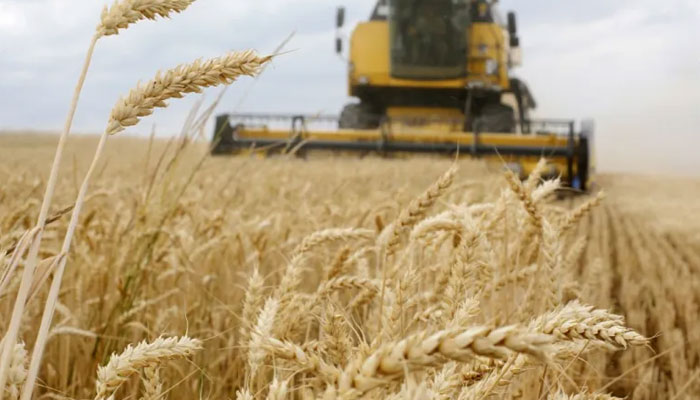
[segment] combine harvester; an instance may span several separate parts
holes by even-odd
[[[379,0],[368,21],[358,24],[351,36],[349,55],[348,82],[349,94],[360,101],[345,106],[339,117],[323,116],[245,114],[225,114],[217,117],[212,154],[294,151],[297,155],[316,149],[386,154],[429,153],[491,158],[524,177],[528,175],[542,156],[549,160],[548,176],[560,176],[563,182],[576,189],[586,190],[592,169],[592,123],[583,123],[577,131],[575,122],[566,120],[533,120],[528,116],[536,104],[526,84],[511,75],[511,70],[522,62],[515,13],[508,13],[505,22],[497,10],[496,1],[476,0]],[[344,23],[344,9],[339,7],[336,20],[338,32]],[[339,34],[336,40],[336,52],[342,53],[343,42]],[[309,129],[313,125],[325,125],[323,129]]]

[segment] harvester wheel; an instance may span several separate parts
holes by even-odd
[[[488,104],[483,107],[477,121],[477,126],[480,132],[508,133],[514,133],[516,129],[516,121],[514,111],[512,107],[500,103],[498,104]]]
[[[343,109],[340,115],[339,122],[339,129],[376,129],[379,125],[379,119],[377,115],[373,113],[371,108],[365,104],[361,103],[354,103],[350,104],[347,104]]]

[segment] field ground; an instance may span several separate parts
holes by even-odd
[[[335,159],[325,156],[308,159],[206,158],[205,145],[191,145],[179,151],[178,144],[121,137],[111,139],[77,231],[64,282],[57,315],[40,376],[43,395],[55,398],[93,398],[96,367],[130,343],[162,335],[190,335],[204,340],[204,350],[189,363],[177,363],[165,373],[172,398],[232,398],[246,384],[257,398],[268,392],[264,381],[277,371],[278,354],[264,363],[267,369],[252,384],[244,355],[249,352],[244,331],[256,324],[240,319],[252,314],[243,301],[253,268],[265,278],[264,293],[272,293],[296,246],[310,233],[329,228],[363,228],[378,232],[397,218],[405,207],[450,168],[453,161],[439,158],[393,159]],[[550,369],[529,370],[489,389],[483,397],[508,393],[513,398],[544,398],[554,382],[567,391],[599,390],[632,399],[700,399],[700,179],[601,174],[596,179],[597,187],[606,192],[606,198],[561,240],[563,252],[560,283],[572,284],[571,294],[559,294],[625,316],[626,325],[652,340],[649,345],[618,352],[586,355],[584,361],[564,364],[569,380],[553,377]],[[43,135],[0,135],[0,258],[35,221],[54,151],[55,139]],[[456,179],[429,214],[450,210],[450,205],[496,204],[477,223],[486,226],[503,189],[507,187],[499,168],[468,160],[460,161]],[[59,188],[50,213],[59,217],[49,225],[40,256],[45,260],[57,254],[69,216],[59,212],[72,203],[96,142],[91,136],[73,138],[63,161]],[[482,312],[471,321],[482,323],[525,323],[540,313],[527,316],[516,313],[518,296],[527,296],[529,290],[496,291],[486,279],[489,297],[476,293]],[[314,290],[331,264],[358,248],[331,243],[306,262],[300,287]],[[521,237],[523,227],[512,220],[527,217],[515,200],[506,200],[514,209],[510,222],[506,214],[502,234],[483,233],[495,244],[504,243],[504,268],[522,268],[520,250],[511,258],[508,235]],[[22,337],[31,348],[46,291],[38,289],[22,328]],[[439,271],[441,263],[451,257],[441,246],[445,239],[439,235],[421,252],[424,265]],[[584,196],[554,200],[544,210],[555,217],[587,200]],[[283,331],[274,336],[305,345],[318,327],[309,321],[310,332]],[[314,389],[313,373],[307,371],[301,376],[285,376],[291,387],[303,388],[302,381]],[[357,262],[357,274],[381,279],[372,263]],[[6,321],[11,312],[13,295],[1,294],[0,313]],[[480,386],[482,377],[463,383],[459,398],[471,398],[468,389]],[[120,398],[137,398],[139,383],[131,380]],[[361,338],[350,334],[352,353],[361,352]],[[330,349],[318,350],[331,363]],[[400,309],[401,318],[418,312]],[[427,372],[423,377],[436,384],[437,378]],[[504,366],[491,366],[491,377]],[[414,330],[403,327],[397,338]],[[17,290],[17,278],[7,290]],[[313,354],[313,345],[302,348]]]

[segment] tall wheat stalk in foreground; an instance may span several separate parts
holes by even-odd
[[[112,110],[107,127],[100,138],[92,161],[80,188],[62,246],[61,254],[68,254],[92,175],[100,158],[108,136],[119,132],[130,126],[136,125],[141,117],[149,115],[157,108],[167,107],[166,100],[183,97],[186,93],[199,93],[203,88],[230,84],[242,75],[253,76],[258,72],[262,65],[269,61],[271,57],[261,57],[252,51],[232,52],[221,57],[212,59],[205,62],[196,61],[191,64],[179,66],[162,74],[158,73],[155,78],[132,89],[128,95],[119,100]],[[25,385],[23,400],[29,400],[41,359],[57,301],[67,258],[63,257],[57,266],[46,302],[30,366],[30,375]]]
[[[39,250],[48,212],[54,192],[60,165],[66,141],[70,131],[82,88],[84,84],[96,44],[99,39],[106,36],[118,34],[119,29],[125,29],[131,24],[144,19],[155,19],[156,16],[167,17],[173,12],[180,12],[187,8],[194,0],[124,0],[116,1],[111,8],[105,6],[102,12],[100,21],[88,47],[80,74],[74,90],[66,119],[57,146],[37,221],[38,232],[33,240],[27,256],[20,286],[14,305],[13,311],[3,344],[0,359],[0,388],[4,387],[6,379],[6,373],[11,356],[12,347],[16,342],[21,320],[30,290],[38,260]],[[28,383],[33,383],[36,377],[36,367],[30,368]],[[3,400],[4,392],[0,390],[0,400]],[[31,393],[22,398],[28,399]]]

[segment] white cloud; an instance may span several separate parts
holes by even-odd
[[[18,6],[12,3],[4,4],[0,3],[0,33],[4,36],[9,36],[20,32],[26,28],[26,19]]]

